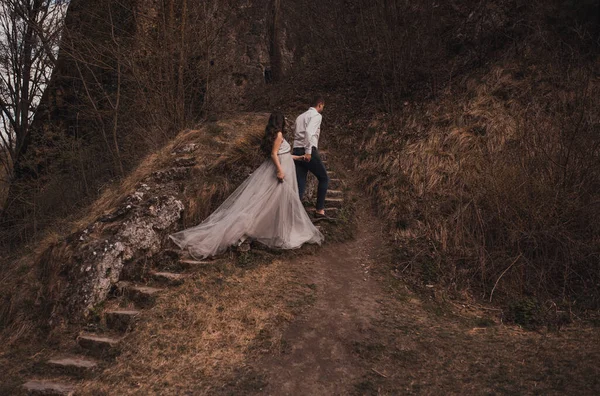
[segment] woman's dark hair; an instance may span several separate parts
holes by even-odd
[[[283,113],[276,111],[271,114],[267,125],[265,129],[265,133],[261,145],[261,150],[265,156],[270,156],[272,151],[273,143],[276,139],[277,133],[281,131],[285,137],[285,118]]]

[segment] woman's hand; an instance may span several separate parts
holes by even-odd
[[[277,180],[278,178],[279,182],[283,182],[285,176],[285,172],[284,174],[283,170],[278,170],[277,173]]]

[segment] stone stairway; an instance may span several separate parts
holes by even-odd
[[[72,343],[55,353],[52,357],[39,363],[39,369],[35,371],[37,375],[21,386],[23,394],[57,396],[74,395],[86,381],[100,374],[105,368],[110,367],[111,363],[120,352],[121,345],[130,333],[135,330],[135,324],[144,314],[144,310],[153,306],[162,292],[166,289],[182,285],[188,276],[212,261],[199,261],[183,256],[179,250],[164,250],[161,254],[161,259],[156,261],[161,267],[147,271],[117,283],[98,321],[88,324]],[[343,183],[334,171],[327,168],[330,179],[329,189],[326,201],[326,213],[329,221],[335,221],[344,203]],[[314,202],[316,198],[316,179],[311,176],[307,190],[307,199]],[[327,156],[326,152],[321,152],[322,161],[328,166]],[[314,223],[325,219],[315,219],[312,214]]]
[[[89,379],[102,372],[120,352],[120,345],[130,332],[135,331],[135,325],[146,309],[154,305],[159,295],[167,288],[176,287],[184,283],[186,278],[198,267],[208,262],[195,261],[181,256],[179,251],[164,251],[169,271],[157,270],[148,271],[144,276],[148,283],[143,283],[141,279],[118,282],[107,303],[111,308],[104,309],[99,323],[89,323],[85,330],[81,332],[68,350],[58,351],[55,356],[39,364],[39,375],[22,385],[23,394],[59,396],[75,395],[77,388]]]
[[[326,220],[335,221],[338,217],[340,211],[344,205],[344,183],[338,176],[337,172],[331,168],[331,163],[328,159],[328,155],[327,151],[320,151],[321,158],[327,170],[328,175],[330,179],[325,204],[325,212],[328,217]],[[315,177],[309,173],[309,179],[307,182],[307,189],[305,198],[305,202],[311,205],[316,201],[317,187],[318,183]],[[310,206],[307,209],[314,222],[318,222],[325,219],[314,218],[315,209],[314,206]]]

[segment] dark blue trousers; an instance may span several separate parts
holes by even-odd
[[[325,199],[328,187],[329,179],[326,169],[321,159],[317,147],[312,147],[311,160],[308,162],[300,160],[295,161],[297,181],[298,185],[300,199],[302,200],[305,191],[307,175],[309,171],[315,175],[318,179],[317,200],[316,209],[319,210],[324,209],[325,205]],[[305,154],[305,148],[293,148],[293,154],[300,156]]]

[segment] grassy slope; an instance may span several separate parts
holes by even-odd
[[[370,90],[359,88],[330,94],[327,118],[333,144],[345,150],[347,161],[381,217],[387,219],[397,248],[397,269],[421,287],[428,283],[445,284],[451,294],[458,296],[466,290],[477,298],[499,302],[504,306],[529,304],[536,322],[558,307],[565,311],[598,310],[600,298],[597,286],[600,276],[596,262],[600,256],[598,241],[600,213],[597,208],[600,174],[598,163],[598,114],[600,110],[597,47],[589,43],[589,37],[564,34],[578,21],[559,21],[540,12],[539,16],[524,15],[534,28],[521,29],[516,41],[499,47],[482,61],[450,75],[434,96],[420,91],[398,103],[396,114],[382,112],[369,97]],[[449,72],[460,65],[467,55],[447,59]]]
[[[161,151],[150,155],[129,175],[121,182],[107,188],[99,198],[89,207],[60,223],[35,245],[27,247],[20,257],[6,257],[3,269],[3,274],[0,280],[0,295],[4,302],[0,311],[0,329],[3,341],[8,342],[36,332],[44,324],[37,322],[37,314],[34,302],[41,286],[39,282],[39,261],[42,254],[48,247],[61,242],[70,234],[85,227],[102,215],[117,206],[134,188],[138,182],[156,170],[173,167],[171,151],[191,143],[197,144],[198,148],[194,154],[198,164],[194,170],[195,179],[191,181],[184,197],[186,201],[186,221],[194,222],[203,217],[231,190],[253,163],[260,161],[254,150],[233,150],[230,170],[236,170],[224,183],[218,160],[219,155],[226,152],[231,146],[244,147],[248,146],[244,139],[251,139],[262,131],[266,114],[246,114],[242,113],[219,122],[207,124],[198,129],[184,131]],[[227,163],[226,155],[220,161]],[[216,170],[207,171],[216,166]]]
[[[156,307],[146,313],[140,327],[124,348],[123,359],[130,359],[127,365],[109,369],[101,381],[88,384],[89,391],[93,394],[111,389],[125,378],[130,379],[121,385],[128,387],[134,386],[150,392],[158,382],[167,387],[171,382],[163,376],[181,377],[182,373],[193,376],[208,372],[212,377],[210,384],[201,378],[185,377],[195,386],[205,388],[211,384],[241,381],[254,381],[252,372],[242,373],[242,379],[237,378],[246,353],[264,348],[260,343],[273,343],[282,322],[291,318],[302,307],[310,303],[313,289],[296,281],[294,272],[282,265],[283,259],[314,251],[309,247],[299,252],[291,252],[281,257],[274,252],[259,251],[228,256],[199,272],[181,289],[172,291],[161,297]],[[72,218],[64,234],[52,233],[32,252],[8,264],[0,285],[0,294],[6,303],[1,310],[1,340],[8,347],[0,352],[0,365],[11,379],[0,387],[0,392],[12,392],[27,379],[39,372],[39,361],[54,355],[75,338],[81,329],[74,327],[50,329],[33,301],[41,287],[39,281],[39,258],[46,248],[62,241],[71,233],[84,227],[119,204],[143,178],[155,171],[172,167],[172,151],[190,144],[199,146],[191,155],[197,160],[191,179],[185,183],[181,196],[186,208],[181,227],[196,224],[206,217],[263,159],[257,149],[268,115],[263,113],[240,113],[223,116],[221,121],[208,123],[197,129],[184,131],[161,151],[148,156],[137,168],[119,184],[108,188],[97,201],[81,214]],[[324,227],[323,232],[340,240],[352,233],[341,225],[339,233]],[[178,353],[185,357],[176,364],[170,358],[174,347],[181,349]],[[138,385],[131,381],[140,376],[146,379]],[[196,366],[199,370],[187,372],[183,367]],[[217,366],[209,357],[222,362]]]

